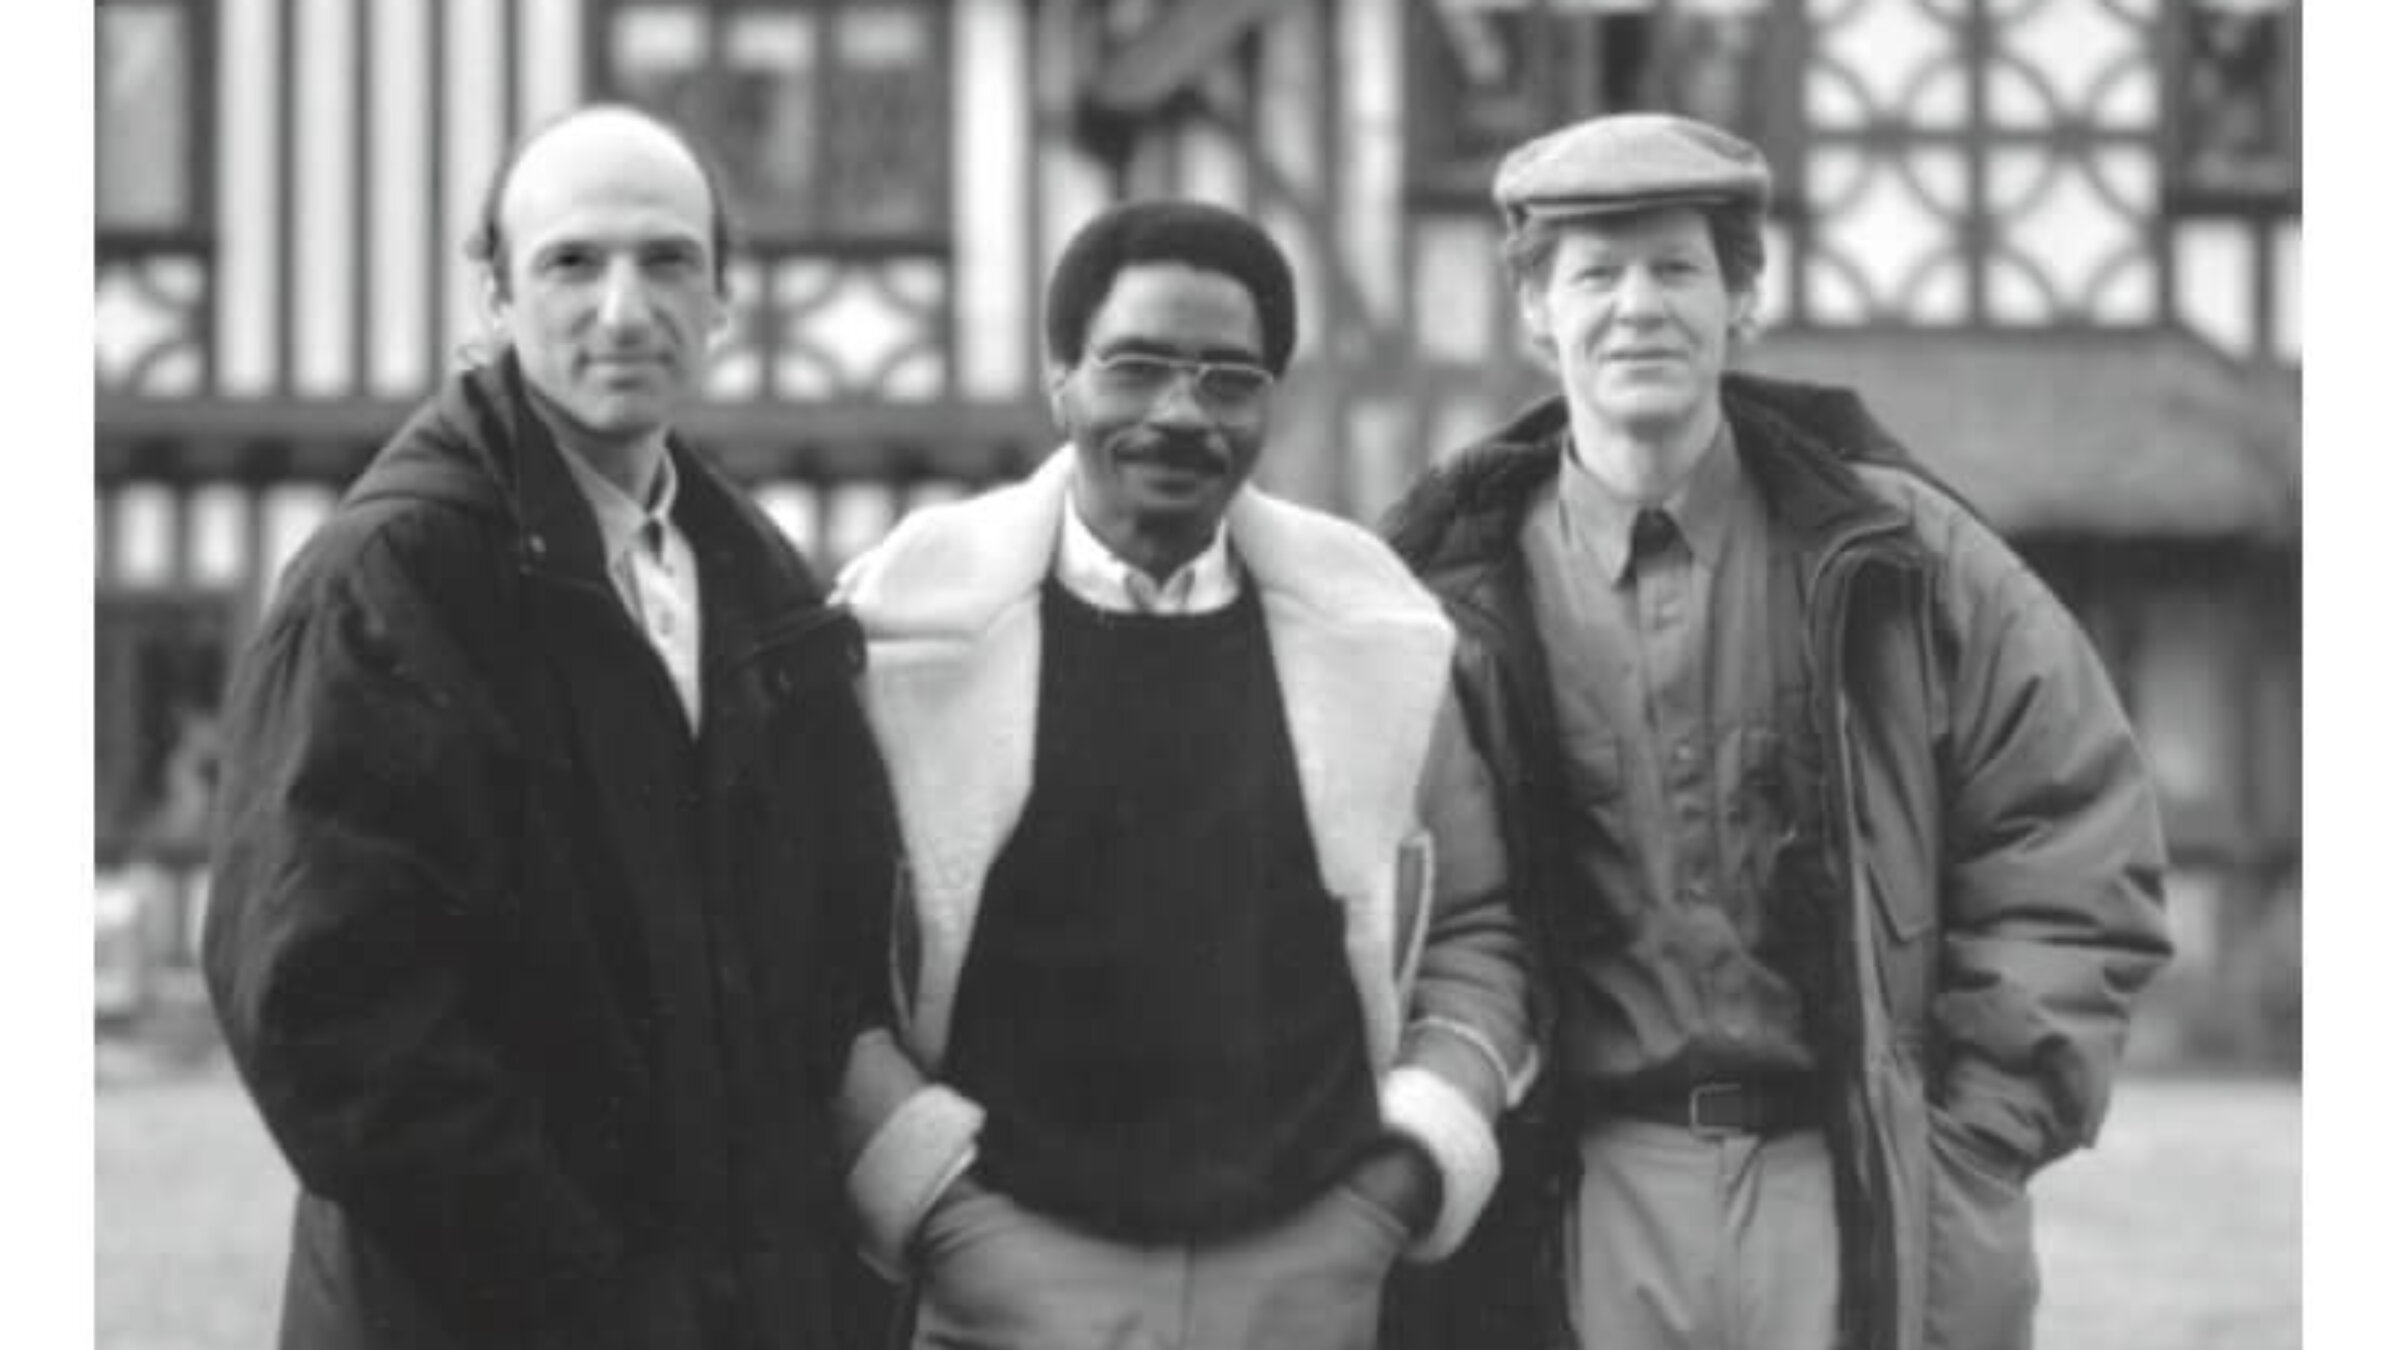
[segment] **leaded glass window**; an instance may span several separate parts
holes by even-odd
[[[1765,0],[1427,0],[1411,6],[1412,101],[1409,136],[1412,190],[1420,197],[1463,203],[1485,201],[1493,168],[1508,148],[1543,131],[1600,113],[1655,108],[1678,111],[1732,128],[1756,140],[1779,162],[1787,155],[1797,114],[1790,58],[1774,51],[1788,7]]]
[[[802,244],[899,242],[922,248],[946,232],[948,169],[942,9],[930,0],[824,0],[820,3],[623,0],[611,5],[606,28],[604,83],[624,96],[673,116],[705,140],[723,168],[743,236],[755,247],[771,252]]]
[[[2288,203],[2299,191],[2299,7],[2295,0],[2183,0],[2174,30],[2177,74],[2174,171],[2180,200],[2187,209],[2240,208]]]

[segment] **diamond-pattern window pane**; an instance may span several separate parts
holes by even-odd
[[[1965,56],[1958,32],[1940,18],[1913,5],[1831,0],[1812,0],[1811,19],[1816,25],[1815,50],[1805,86],[1810,123],[1825,128],[1857,127],[1878,116],[1896,116],[1917,128],[1952,127],[1964,120],[1966,100],[1952,96],[1964,87],[1959,75]]]
[[[2150,20],[2099,3],[2046,3],[2023,11],[2020,16],[1997,26],[1993,38],[2006,65],[2019,79],[1994,82],[1989,115],[1996,126],[2041,128],[2068,121],[2139,130],[2154,118],[2156,65],[2152,57]]]
[[[900,259],[881,264],[837,268],[821,259],[788,262],[777,277],[776,298],[779,331],[778,394],[799,398],[863,395],[919,400],[940,395],[944,378],[937,337],[945,283],[944,269],[930,260]]]
[[[1963,262],[1954,245],[1967,207],[1968,164],[1962,152],[1929,147],[1902,158],[1837,148],[1820,151],[1811,182],[1811,209],[1817,224],[1817,248],[1807,264],[1806,288],[1813,318],[1838,322],[1889,319],[1928,324],[1953,323],[1965,317]]]
[[[2064,158],[2039,151],[2003,149],[1991,153],[1990,170],[1995,255],[1988,278],[1992,318],[2007,324],[2048,324],[2108,317],[2139,319],[2146,315],[2124,308],[2129,297],[2138,298],[2126,276],[2149,280],[2146,227],[2155,193],[2153,163],[2135,149],[2109,151],[2091,158]]]
[[[97,222],[102,228],[171,229],[188,225],[195,212],[189,169],[192,88],[189,16],[181,5],[114,3],[99,7],[97,43]]]
[[[95,380],[101,388],[153,395],[194,393],[201,382],[200,314],[207,286],[207,271],[199,257],[176,254],[156,254],[133,260],[102,265],[97,275],[94,312]]]

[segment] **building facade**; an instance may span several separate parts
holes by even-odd
[[[1852,384],[2023,548],[2081,615],[2113,665],[2167,795],[2190,1012],[2167,1030],[2197,1048],[2257,1049],[2258,1027],[2208,1022],[2221,991],[2264,979],[2244,957],[2298,916],[2300,16],[2297,0],[98,0],[96,329],[97,831],[102,866],[149,859],[186,878],[161,927],[170,950],[189,940],[214,701],[229,657],[287,559],[376,445],[478,334],[476,277],[459,247],[489,173],[519,132],[587,98],[622,97],[675,114],[705,139],[724,167],[745,241],[732,269],[736,317],[695,432],[815,558],[835,566],[915,504],[1018,474],[1052,445],[1038,332],[1040,280],[1067,235],[1097,207],[1129,195],[1196,195],[1253,212],[1291,248],[1302,283],[1301,340],[1264,478],[1290,494],[1371,520],[1426,465],[1541,387],[1499,273],[1488,179],[1499,152],[1531,133],[1600,110],[1668,106],[1740,128],[1767,148],[1776,173],[1760,369]]]

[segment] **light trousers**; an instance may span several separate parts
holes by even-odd
[[[1834,1350],[1840,1255],[1830,1156],[1822,1133],[1802,1130],[1766,1139],[1753,1135],[1704,1136],[1681,1126],[1612,1118],[1587,1125],[1581,1139],[1582,1185],[1567,1222],[1570,1307],[1583,1350]]]
[[[929,1216],[918,1246],[920,1280],[913,1347],[923,1350],[1375,1350],[1383,1281],[1407,1240],[1401,1221],[1376,1201],[1340,1183],[1277,1223],[1211,1243],[1126,1244],[1086,1233],[984,1189],[945,1199]]]

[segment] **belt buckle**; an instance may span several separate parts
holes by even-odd
[[[1748,1114],[1744,1106],[1745,1090],[1741,1084],[1728,1082],[1703,1083],[1692,1088],[1687,1096],[1687,1127],[1696,1135],[1713,1138],[1750,1133]],[[1707,1103],[1717,1100],[1725,1101],[1730,1109],[1722,1114],[1731,1117],[1733,1124],[1710,1120]]]

